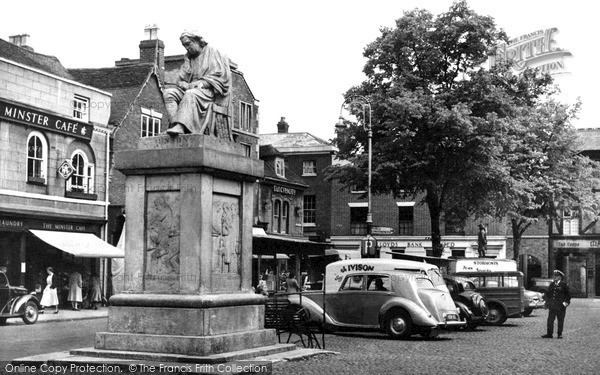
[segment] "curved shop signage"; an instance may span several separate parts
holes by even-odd
[[[511,40],[507,43],[501,44],[497,48],[495,57],[490,57],[490,66],[494,65],[496,61],[511,61],[513,69],[518,72],[530,67],[552,74],[565,72],[565,67],[564,58],[572,56],[570,52],[557,47],[554,37],[558,30],[557,28],[551,28],[538,30]]]
[[[37,128],[91,141],[93,130],[93,125],[77,121],[77,120],[46,113],[23,106],[0,100],[0,118],[6,119]]]

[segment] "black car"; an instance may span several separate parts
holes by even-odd
[[[26,288],[21,287],[11,286],[6,275],[6,267],[0,267],[0,325],[5,324],[7,319],[10,318],[21,317],[26,324],[33,324],[37,321],[40,307],[38,299],[33,294],[29,294]]]
[[[466,329],[474,329],[481,324],[485,322],[489,311],[485,301],[482,295],[475,291],[475,286],[468,278],[456,276],[445,276],[444,279],[456,306],[460,311],[460,315],[462,319],[466,320],[467,324]]]

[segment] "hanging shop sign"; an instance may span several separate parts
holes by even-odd
[[[498,61],[511,61],[513,69],[517,72],[521,72],[527,68],[536,68],[543,72],[547,72],[551,74],[565,73],[566,71],[564,58],[572,56],[571,52],[565,50],[556,46],[555,36],[558,32],[558,28],[548,28],[535,31],[531,33],[520,36],[498,46],[496,52],[495,56],[490,58],[490,66],[492,66]]]
[[[64,160],[58,168],[57,172],[62,178],[66,180],[67,179],[74,173],[74,169],[70,162],[68,160]]]
[[[75,119],[59,116],[42,112],[42,111],[0,100],[0,118],[10,120],[18,123],[53,132],[71,136],[89,141],[93,133],[93,125],[78,121]]]

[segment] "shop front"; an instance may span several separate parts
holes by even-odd
[[[265,233],[261,228],[253,228],[253,263],[252,282],[255,287],[258,283],[259,277],[265,277],[269,291],[282,291],[282,286],[289,272],[294,272],[301,286],[312,290],[311,286],[317,286],[323,279],[326,264],[323,260],[326,252],[331,245],[327,243],[310,241],[306,238],[274,235]]]
[[[596,277],[600,271],[600,257],[596,255],[600,250],[600,236],[599,238],[579,239],[553,239],[551,243],[551,250],[549,256],[549,262],[555,266],[551,269],[558,269],[563,271],[572,296],[576,297],[589,298],[600,297],[600,278]]]
[[[93,275],[103,278],[108,270],[104,258],[123,257],[123,252],[101,240],[99,237],[103,223],[90,219],[78,218],[73,220],[53,218],[34,218],[26,216],[6,215],[0,217],[0,265],[7,267],[7,276],[11,284],[24,286],[30,291],[41,292],[45,284],[47,267],[52,266],[60,276],[61,284],[61,298],[66,299],[68,283],[68,275],[73,271],[78,270],[87,280]]]

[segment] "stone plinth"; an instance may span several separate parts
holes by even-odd
[[[264,297],[254,294],[251,285],[253,208],[256,181],[263,176],[263,161],[246,157],[244,146],[204,135],[193,134],[176,137],[164,136],[141,139],[136,150],[119,152],[115,154],[116,168],[126,175],[126,223],[124,292],[111,297],[107,332],[97,332],[95,348],[101,350],[151,352],[203,356],[272,345],[277,342],[273,330],[263,329]]]

